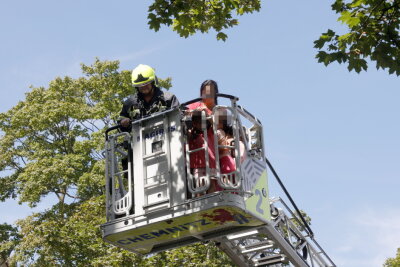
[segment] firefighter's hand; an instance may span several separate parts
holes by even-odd
[[[121,120],[120,123],[123,127],[129,127],[131,120],[129,118],[125,118]]]

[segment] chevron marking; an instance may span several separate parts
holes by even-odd
[[[253,159],[250,159],[244,162],[244,174],[243,176],[244,180],[243,185],[243,189],[246,191],[251,191],[253,187],[257,182],[259,178],[262,174],[264,171],[266,167],[262,162],[257,161]]]

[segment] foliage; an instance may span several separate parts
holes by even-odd
[[[324,63],[326,66],[333,62],[346,63],[349,71],[355,70],[357,73],[368,69],[367,60],[375,61],[377,69],[386,69],[392,74],[400,75],[400,39],[399,35],[400,11],[400,0],[353,0],[349,1],[341,0],[336,0],[331,7],[335,12],[341,14],[338,20],[348,27],[348,32],[341,35],[330,29],[321,35],[319,39],[314,42],[315,46],[319,51],[316,56],[319,62]]]
[[[398,247],[396,256],[395,258],[391,258],[387,259],[383,266],[386,267],[400,267],[400,247],[399,249]]]
[[[304,224],[300,217],[299,213],[297,211],[295,212],[294,213],[295,217],[291,218],[292,221],[300,231],[305,231],[306,226]],[[300,213],[303,218],[304,218],[305,222],[309,225],[311,225],[311,217],[309,217],[305,211],[301,210],[300,209]]]
[[[0,252],[2,258],[8,258],[8,262],[14,266],[180,266],[231,266],[230,261],[211,244],[203,245],[199,244],[162,253],[146,258],[122,250],[106,243],[101,239],[100,224],[105,223],[104,192],[105,183],[104,174],[104,161],[101,152],[104,142],[104,130],[116,122],[124,99],[134,91],[130,81],[130,71],[119,71],[119,61],[101,61],[97,59],[91,66],[82,65],[83,76],[75,79],[70,77],[57,78],[50,82],[48,88],[43,87],[33,88],[26,95],[26,99],[20,102],[8,111],[0,114],[0,155],[0,200],[14,198],[33,207],[50,195],[56,195],[56,200],[49,209],[29,216],[17,222],[18,229],[6,225],[0,228]],[[160,80],[161,85],[167,88],[171,87],[171,78]]]
[[[162,266],[175,267],[188,266],[220,267],[235,266],[226,255],[219,250],[213,243],[203,244],[198,243],[193,245],[159,253],[156,255],[148,259],[143,266]]]
[[[199,31],[206,34],[211,29],[217,31],[216,39],[226,41],[227,35],[222,30],[238,25],[238,20],[234,16],[234,12],[238,16],[260,10],[261,6],[260,0],[177,0],[154,0],[154,3],[149,6],[148,22],[150,29],[158,31],[161,25],[172,26],[173,30],[177,32],[182,37],[187,37]]]
[[[14,249],[15,247],[18,243],[21,237],[18,233],[18,229],[8,224],[4,223],[5,224],[0,224],[0,265],[1,267],[4,262],[8,262],[8,259],[11,253]]]
[[[0,129],[3,134],[0,139],[0,152],[2,156],[0,164],[0,171],[6,174],[1,177],[0,197],[2,201],[8,198],[16,198],[34,208],[47,195],[57,195],[57,201],[49,210],[31,215],[17,222],[22,238],[15,248],[11,259],[14,264],[44,266],[65,265],[70,266],[87,264],[110,248],[101,241],[98,225],[103,217],[99,198],[103,196],[104,186],[103,170],[104,168],[101,153],[104,129],[114,124],[120,110],[123,98],[132,93],[134,89],[131,84],[129,71],[118,71],[119,62],[101,62],[97,59],[92,66],[81,65],[84,76],[76,79],[68,77],[54,79],[47,87],[31,88],[25,99],[5,113],[0,114]],[[85,241],[80,238],[81,231],[86,236]],[[87,208],[90,202],[92,208]]]

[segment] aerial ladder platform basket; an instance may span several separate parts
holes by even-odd
[[[239,266],[280,266],[279,264],[299,266],[336,266],[315,240],[309,226],[279,198],[270,198],[268,189],[267,166],[263,136],[263,129],[260,121],[237,103],[238,99],[231,95],[218,94],[218,98],[224,98],[228,104],[215,106],[211,115],[203,111],[200,115],[203,123],[199,131],[203,144],[195,148],[190,146],[190,138],[193,128],[192,113],[183,107],[200,99],[188,102],[180,108],[163,111],[133,122],[131,131],[108,134],[117,127],[109,128],[106,134],[105,158],[106,162],[106,212],[107,222],[101,226],[104,240],[114,245],[142,255],[158,252],[203,241],[212,241]],[[218,144],[217,129],[222,114],[229,118],[234,141],[227,145]],[[228,172],[220,169],[220,152],[224,149],[229,149],[235,162],[235,169]],[[201,172],[195,172],[191,162],[195,153],[204,157],[204,167]],[[216,162],[215,166],[211,163],[212,159]],[[210,190],[217,187],[219,191]]]

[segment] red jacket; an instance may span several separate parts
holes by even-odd
[[[213,129],[211,126],[207,131],[208,143],[209,165],[210,168],[216,168],[215,159],[215,146]],[[205,151],[201,150],[190,154],[190,168],[206,168],[205,155]],[[189,151],[197,148],[204,147],[204,136],[202,132],[195,138],[189,138]],[[194,110],[199,107],[205,106],[203,102],[197,102],[191,104],[187,106],[189,110]],[[211,115],[213,113],[207,108],[205,109],[207,116]]]

